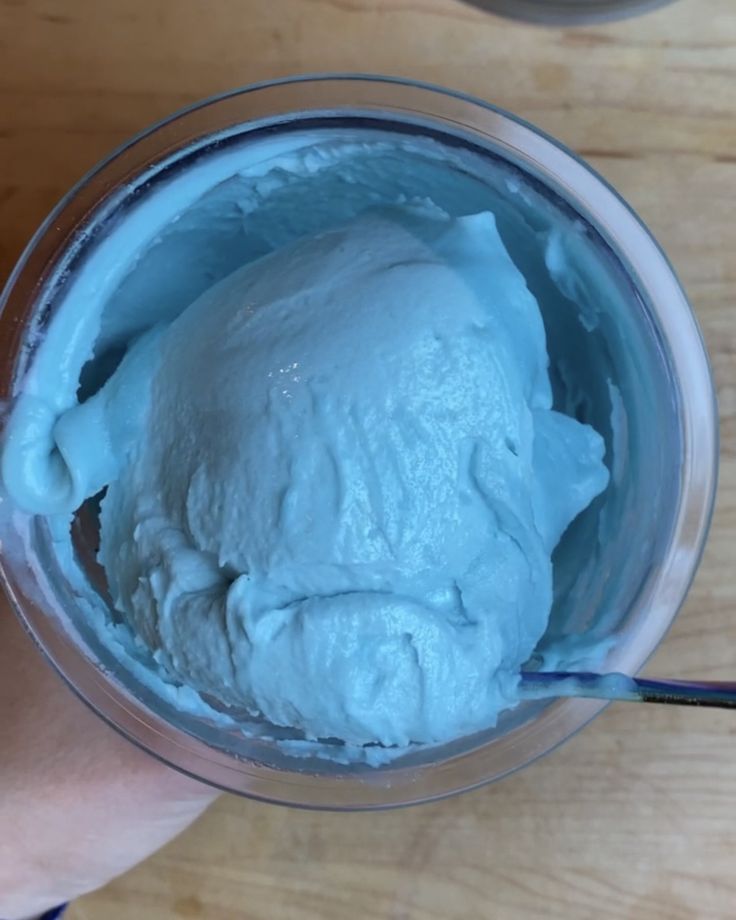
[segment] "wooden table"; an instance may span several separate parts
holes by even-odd
[[[407,75],[470,91],[524,116],[586,156],[633,204],[669,252],[694,302],[713,357],[723,422],[722,481],[710,544],[686,608],[648,670],[662,675],[736,677],[736,0],[686,0],[628,24],[576,30],[547,30],[508,23],[451,0],[0,0],[0,279],[6,275],[28,237],[58,196],[106,151],[130,134],[185,103],[236,85],[300,71],[357,69]],[[520,918],[678,920],[736,918],[736,718],[729,713],[612,706],[596,723],[552,756],[497,786],[431,806],[380,814],[345,815],[301,813],[224,796],[194,828],[155,857],[107,888],[72,906],[69,920],[174,920],[456,920]]]

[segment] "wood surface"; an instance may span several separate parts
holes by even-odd
[[[91,165],[125,137],[189,101],[239,84],[302,71],[342,69],[385,72],[429,80],[478,94],[534,122],[587,157],[632,203],[668,251],[694,302],[712,355],[722,414],[722,473],[718,505],[708,549],[687,605],[647,673],[684,677],[736,678],[736,0],[685,0],[636,21],[596,28],[549,30],[508,23],[451,0],[0,0],[0,280],[6,276],[25,242],[55,200]],[[617,705],[555,754],[496,786],[434,805],[382,814],[342,815],[298,812],[224,796],[195,827],[141,867],[71,907],[68,920],[173,920],[178,917],[211,920],[537,920],[684,920],[736,918],[736,716],[729,713]]]

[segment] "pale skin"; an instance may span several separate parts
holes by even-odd
[[[5,920],[25,920],[99,887],[148,856],[188,826],[217,796],[217,792],[168,768],[123,739],[79,701],[41,656],[2,596],[0,602],[0,779],[0,916]]]

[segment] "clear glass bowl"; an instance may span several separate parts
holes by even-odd
[[[622,388],[624,407],[631,410],[627,430],[617,432],[620,470],[613,464],[614,487],[570,528],[594,538],[605,515],[610,527],[583,585],[557,578],[555,618],[574,630],[592,630],[612,640],[606,668],[636,674],[663,637],[686,594],[698,564],[710,520],[716,484],[718,450],[717,413],[707,357],[695,318],[670,264],[643,224],[615,192],[575,155],[519,119],[478,100],[435,87],[381,77],[329,75],[291,79],[249,87],[194,105],[140,134],[94,169],[65,197],[34,236],[10,278],[0,301],[0,397],[9,408],[33,364],[35,342],[53,320],[66,285],[135,201],[204,154],[234,140],[321,126],[367,128],[430,136],[438,142],[462,147],[505,168],[585,229],[586,239],[616,292],[618,314],[606,317],[600,332],[618,352],[609,372],[635,382]],[[65,576],[47,520],[16,513],[6,515],[1,568],[4,585],[21,619],[51,663],[95,712],[140,747],[181,771],[219,787],[261,799],[309,807],[366,809],[428,801],[500,778],[548,752],[576,732],[604,707],[600,702],[576,699],[524,704],[503,716],[497,728],[447,744],[419,749],[383,766],[345,765],[315,757],[297,757],[273,741],[252,738],[184,712],[152,692],[134,671],[123,669],[90,625],[78,586]],[[74,523],[78,569],[103,593],[94,559],[95,523],[82,516]],[[565,559],[567,535],[557,553],[555,566]],[[555,349],[554,332],[548,328],[551,354]]]
[[[534,22],[552,25],[578,25],[609,21],[638,15],[654,10],[674,0],[465,0],[471,4],[497,14],[529,22]]]

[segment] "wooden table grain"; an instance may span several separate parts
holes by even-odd
[[[722,417],[722,475],[712,534],[698,577],[683,613],[648,670],[653,674],[736,679],[736,0],[682,0],[657,13],[622,24],[575,30],[550,30],[509,23],[452,0],[0,0],[0,278],[4,278],[33,230],[65,188],[122,139],[185,103],[236,85],[297,72],[360,69],[430,80],[480,95],[529,119],[588,158],[636,208],[672,257],[696,308],[712,355]],[[612,705],[593,725],[551,756],[501,784],[431,806],[380,814],[335,815],[293,811],[224,796],[196,826],[148,862],[70,908],[69,920],[174,920],[179,917],[212,920],[590,920],[724,920],[736,917],[736,719],[732,713]]]

